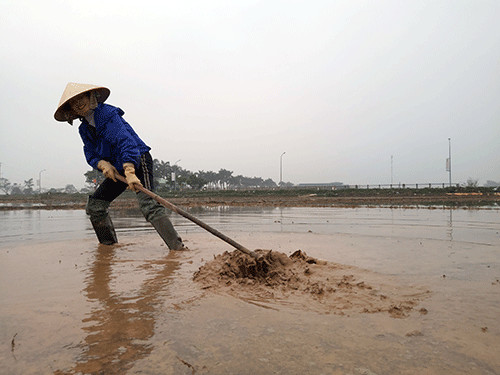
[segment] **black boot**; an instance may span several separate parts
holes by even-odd
[[[94,198],[90,196],[87,205],[86,209],[86,213],[90,216],[90,220],[95,232],[98,239],[101,244],[110,245],[117,243],[117,238],[115,230],[112,222],[110,216],[109,218],[108,209],[110,202]]]
[[[151,220],[151,223],[165,243],[166,243],[170,250],[181,250],[185,248],[181,238],[178,235],[173,226],[171,222],[167,216],[161,216]]]
[[[98,239],[101,244],[110,245],[117,243],[117,239],[115,230],[109,215],[100,220],[90,219],[95,232]]]
[[[140,208],[146,220],[152,224],[160,236],[171,250],[178,250],[185,249],[181,239],[178,235],[171,222],[168,217],[165,207],[164,207],[143,192],[138,192],[137,197]]]

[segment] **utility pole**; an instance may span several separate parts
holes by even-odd
[[[287,152],[283,152],[280,157],[280,180],[279,185],[281,186],[283,182],[282,175],[282,161],[283,155]]]
[[[42,172],[47,171],[44,169],[40,171],[39,174],[39,194],[41,194],[42,183],[41,176]]]
[[[393,155],[391,155],[391,186],[392,188],[393,180]]]
[[[175,192],[176,188],[176,172],[174,167],[176,167],[177,163],[181,161],[181,159],[179,159],[173,164],[172,168],[171,177],[173,185],[173,189]]]
[[[448,166],[449,176],[449,184],[451,188],[452,182],[452,170],[451,149],[451,138],[448,138],[449,144],[449,154],[447,166]]]

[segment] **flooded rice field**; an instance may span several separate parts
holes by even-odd
[[[323,262],[310,265],[295,278],[293,288],[282,288],[292,279],[261,286],[250,280],[225,280],[215,270],[207,279],[212,285],[193,280],[193,276],[215,257],[235,249],[179,216],[172,214],[172,220],[190,251],[170,252],[137,210],[112,212],[120,244],[112,246],[99,245],[83,210],[30,210],[0,211],[0,361],[2,374],[419,374],[500,374],[498,351],[500,344],[500,211],[496,209],[286,208],[218,207],[193,209],[189,212],[250,249],[265,249],[289,255],[298,250]]]

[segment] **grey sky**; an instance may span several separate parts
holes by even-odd
[[[453,182],[464,182],[469,178],[500,181],[500,0],[400,1],[218,1],[45,1],[0,0],[0,69],[2,80],[0,95],[0,157],[2,176],[19,183],[29,178],[36,179],[43,168],[43,186],[62,187],[69,183],[82,188],[87,167],[77,127],[54,121],[53,114],[67,82],[93,83],[111,88],[109,103],[123,108],[126,119],[152,149],[152,157],[173,162],[180,159],[179,166],[193,171],[226,168],[240,175],[279,179],[280,156],[283,151],[283,179],[294,183],[339,181],[352,184],[391,183],[391,155],[393,155],[393,181],[405,183],[448,182],[445,160],[448,156],[448,138],[452,138]]]

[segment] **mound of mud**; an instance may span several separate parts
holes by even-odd
[[[216,256],[213,261],[206,264],[197,271],[194,276],[194,280],[204,283],[207,288],[221,283],[229,286],[233,282],[246,285],[253,284],[259,284],[271,287],[282,287],[297,290],[305,284],[300,275],[309,273],[308,264],[317,264],[318,260],[309,257],[299,250],[292,254],[290,257],[283,253],[266,250],[256,250],[254,251],[261,257],[256,260],[238,251],[226,252],[221,255]]]
[[[387,312],[394,318],[403,318],[430,292],[416,288],[406,288],[396,284],[387,277],[353,267],[319,260],[309,256],[299,249],[289,256],[283,253],[269,250],[255,250],[260,257],[256,260],[236,250],[215,256],[213,260],[200,267],[193,277],[203,288],[218,293],[226,293],[249,302],[270,308],[274,305],[285,305],[304,308],[320,312],[340,314],[359,312],[366,313]]]

